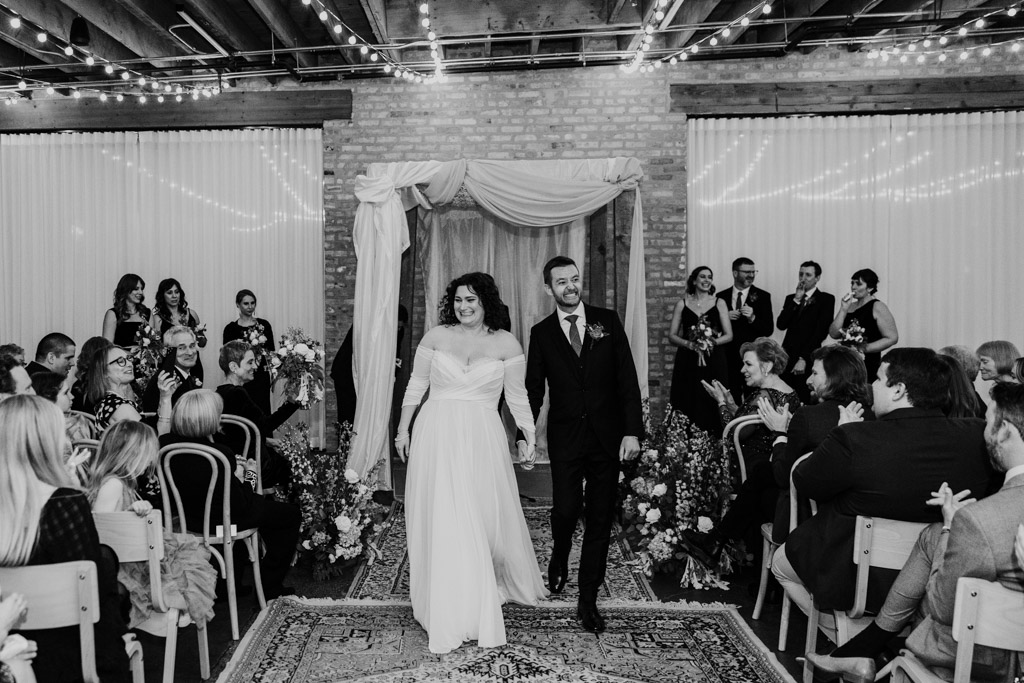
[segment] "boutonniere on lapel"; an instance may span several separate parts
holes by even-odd
[[[745,303],[748,305],[753,305],[758,299],[758,293],[755,291],[751,291],[747,298]]]
[[[600,323],[596,323],[592,324],[587,324],[586,329],[587,335],[596,342],[607,336],[609,334]]]
[[[198,388],[198,387],[202,387],[202,381],[198,378],[190,375],[191,378],[194,385]]]

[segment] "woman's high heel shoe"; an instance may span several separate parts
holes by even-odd
[[[835,657],[813,653],[806,653],[806,658],[817,670],[838,675],[848,683],[873,683],[876,673],[876,665],[873,659],[866,657]]]

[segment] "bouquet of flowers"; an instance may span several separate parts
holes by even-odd
[[[321,366],[324,356],[321,343],[314,340],[298,328],[289,328],[286,334],[282,336],[280,347],[270,361],[270,369],[275,385],[280,381],[284,381],[284,394],[286,399],[298,403],[304,410],[321,401],[324,396],[324,372]]]
[[[144,388],[158,369],[163,357],[163,345],[161,337],[147,321],[138,326],[133,342],[134,346],[127,356],[133,365],[135,380],[139,387]]]
[[[715,331],[708,320],[706,315],[699,318],[696,324],[692,326],[688,332],[687,338],[695,345],[694,351],[698,354],[698,366],[706,366],[707,360],[711,353],[715,347]]]
[[[865,330],[856,319],[850,321],[848,326],[841,329],[842,337],[839,343],[842,345],[859,349],[865,342]]]
[[[719,442],[697,427],[682,413],[671,411],[643,444],[637,457],[622,463],[619,494],[627,533],[639,546],[639,563],[648,576],[656,572],[680,572],[680,586],[693,588],[728,587],[719,576],[731,568],[733,557],[727,552],[722,553],[715,567],[707,567],[688,553],[684,532],[708,533],[720,522],[728,504],[732,486],[728,463]]]
[[[299,552],[311,558],[315,580],[324,580],[340,574],[344,567],[355,561],[371,547],[368,541],[377,532],[387,510],[371,500],[373,489],[365,482],[376,479],[376,467],[361,479],[354,469],[347,468],[352,432],[347,425],[339,427],[339,447],[337,453],[311,449],[309,442],[308,427],[304,422],[294,426],[288,425],[283,430],[285,435],[279,441],[280,452],[289,459],[293,474],[289,497],[301,510],[301,520]]]
[[[268,341],[265,328],[263,324],[257,320],[254,325],[244,329],[243,341],[250,345],[255,356],[257,368],[264,366],[268,353],[265,345]]]

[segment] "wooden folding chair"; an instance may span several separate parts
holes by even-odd
[[[1020,653],[1024,651],[1024,592],[1009,589],[999,583],[976,578],[960,577],[957,584],[952,635],[957,644],[954,677],[954,683],[970,683],[974,646],[979,645]],[[893,662],[893,683],[910,680],[916,683],[944,683],[944,679],[936,675],[910,651],[904,650]]]
[[[256,462],[257,487],[256,491],[262,494],[264,491],[262,479],[262,441],[261,434],[257,426],[251,420],[237,415],[223,414],[220,422],[222,430],[226,427],[240,430],[244,435],[244,444],[243,451],[238,454],[247,460],[253,458]]]
[[[166,638],[163,675],[163,683],[173,683],[175,666],[177,634],[181,618],[179,610],[165,604],[162,591],[161,561],[164,556],[162,516],[160,510],[153,510],[143,518],[132,512],[93,513],[94,519],[101,543],[111,547],[118,556],[120,562],[145,562],[148,568],[152,604],[157,612],[164,614],[164,618],[152,618],[137,627],[142,631]],[[199,647],[201,678],[206,679],[210,677],[209,648],[205,621],[196,621]]]
[[[176,515],[179,521],[180,531],[200,537],[216,559],[221,571],[221,576],[227,581],[229,610],[233,640],[240,640],[234,567],[233,545],[237,540],[245,543],[253,570],[255,589],[261,609],[265,609],[267,605],[262,586],[259,562],[259,538],[257,529],[238,530],[231,524],[230,493],[230,479],[233,475],[233,466],[221,452],[209,446],[192,443],[170,444],[161,448],[158,472],[162,493],[164,510],[171,510],[170,495],[174,498]],[[210,468],[211,475],[205,500],[202,530],[186,530],[186,518],[179,490],[174,480],[170,466],[173,458],[184,454],[194,455],[205,459]],[[222,524],[211,533],[210,524],[213,495],[217,482],[217,471],[222,472]],[[170,531],[171,525],[169,518],[165,523]],[[223,552],[214,547],[223,546]]]
[[[80,660],[83,682],[88,683],[99,683],[96,662],[94,627],[100,616],[98,581],[96,565],[91,561],[75,561],[55,564],[0,568],[0,584],[6,593],[21,593],[29,606],[25,618],[19,627],[27,631],[78,626],[80,639]],[[144,683],[142,646],[129,633],[124,637],[133,677],[133,683]],[[45,656],[61,656],[68,653],[41,653]]]
[[[857,515],[853,559],[857,567],[854,606],[846,612],[835,611],[836,631],[836,644],[841,646],[870,622],[871,617],[865,617],[868,578],[870,567],[902,570],[919,536],[928,523],[916,523],[880,518],[875,518]],[[821,613],[814,604],[812,595],[812,606],[809,614],[805,645],[805,652],[816,652],[817,634]],[[809,661],[804,664],[803,683],[813,683],[813,666]]]

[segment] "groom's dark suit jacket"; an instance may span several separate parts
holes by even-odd
[[[782,346],[789,356],[787,371],[792,369],[798,359],[802,358],[810,365],[812,352],[820,347],[827,336],[829,327],[834,318],[835,296],[818,290],[800,306],[795,303],[795,295],[791,294],[786,296],[783,308],[777,319],[777,325],[780,330],[787,330]]]
[[[553,313],[534,326],[531,331],[526,377],[526,386],[533,414],[537,418],[543,402],[546,380],[549,389],[548,440],[549,455],[552,460],[567,460],[580,457],[586,429],[590,428],[597,437],[608,456],[617,459],[619,446],[623,435],[643,437],[642,403],[637,376],[630,348],[622,325],[615,311],[584,305],[587,326],[600,325],[606,336],[595,340],[588,331],[583,338],[581,355],[577,357],[561,327],[557,313]]]

